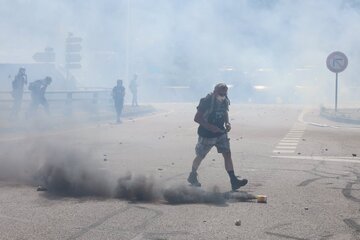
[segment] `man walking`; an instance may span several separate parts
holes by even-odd
[[[27,76],[25,72],[27,70],[23,67],[21,67],[18,72],[18,73],[15,77],[15,78],[12,82],[12,95],[14,99],[13,107],[12,109],[11,116],[13,117],[17,117],[21,107],[23,97],[24,87],[27,83]]]
[[[47,87],[51,84],[52,80],[48,75],[45,79],[37,80],[29,84],[29,89],[31,92],[31,97],[32,101],[31,103],[29,113],[34,113],[37,109],[39,105],[43,106],[46,113],[48,114],[50,113],[49,108],[49,107],[46,97],[45,99],[45,94]]]
[[[138,106],[137,95],[137,90],[138,86],[137,81],[137,74],[134,74],[133,78],[130,83],[129,87],[132,94],[132,106]]]
[[[123,109],[125,93],[125,88],[124,88],[122,80],[117,80],[117,85],[113,88],[112,92],[112,96],[114,101],[115,109],[117,114],[117,118],[116,119],[117,123],[121,123],[120,117]]]
[[[194,120],[199,124],[198,131],[198,142],[196,146],[196,155],[192,165],[192,170],[187,180],[191,185],[200,187],[201,185],[197,177],[197,171],[202,161],[214,145],[217,149],[217,151],[223,155],[225,163],[225,168],[230,178],[231,189],[234,191],[247,184],[248,180],[246,179],[239,179],[235,176],[231,154],[229,139],[227,133],[230,131],[231,127],[228,114],[229,106],[230,102],[227,96],[228,87],[222,83],[218,83],[215,87],[213,92],[200,100]]]

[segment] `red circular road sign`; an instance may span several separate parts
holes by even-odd
[[[337,73],[341,72],[345,70],[348,64],[348,60],[345,54],[341,52],[337,51],[335,51],[328,56],[326,61],[327,67],[329,70],[335,73]]]

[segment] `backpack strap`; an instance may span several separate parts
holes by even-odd
[[[207,121],[208,120],[208,116],[212,113],[214,109],[215,99],[215,95],[211,93],[212,94],[209,94],[211,99],[210,100],[210,104],[209,108],[205,111],[204,115],[204,119]]]

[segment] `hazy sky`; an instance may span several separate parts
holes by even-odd
[[[349,59],[349,67],[342,75],[348,86],[357,82],[357,67],[360,63],[359,53],[360,31],[360,0],[188,0],[102,0],[0,0],[0,27],[2,31],[0,38],[0,62],[32,62],[32,55],[48,46],[53,47],[57,54],[57,65],[63,65],[64,57],[64,44],[68,31],[83,38],[83,68],[74,72],[78,77],[81,85],[111,85],[116,78],[130,76],[136,71],[141,77],[167,84],[187,85],[193,81],[218,81],[225,74],[218,69],[231,66],[235,71],[235,75],[255,79],[262,79],[280,86],[299,81],[311,82],[316,81],[323,82],[334,76],[325,68],[325,61],[328,54],[336,50],[345,52]],[[298,71],[304,67],[312,70]],[[262,72],[258,69],[265,69],[268,73]]]

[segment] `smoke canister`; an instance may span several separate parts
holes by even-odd
[[[265,195],[256,195],[257,203],[267,203],[267,196]]]

